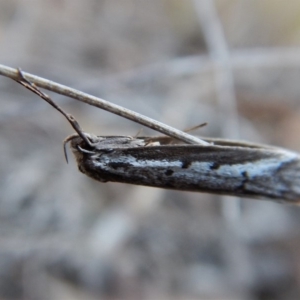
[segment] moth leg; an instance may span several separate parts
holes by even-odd
[[[95,154],[97,152],[91,151],[84,149],[78,145],[76,147],[78,150],[79,151],[83,153],[91,154]]]

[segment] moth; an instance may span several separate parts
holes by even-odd
[[[69,142],[76,159],[79,170],[88,176],[102,182],[110,181],[141,185],[187,191],[205,192],[255,198],[265,198],[269,199],[296,202],[300,199],[300,164],[299,155],[290,151],[278,148],[239,142],[214,139],[204,139],[212,145],[207,146],[176,143],[169,137],[139,137],[135,138],[128,136],[97,136],[86,134],[92,145],[87,144],[79,135],[73,135],[64,141]]]
[[[64,148],[66,157],[66,145],[69,143],[76,160],[79,170],[86,175],[100,182],[108,182],[108,181],[186,191],[203,192],[244,197],[268,199],[285,202],[296,203],[300,200],[300,158],[299,154],[280,148],[237,141],[220,139],[204,138],[204,143],[200,145],[186,144],[169,136],[149,137],[111,136],[97,136],[83,131],[74,117],[64,112],[50,97],[39,90],[36,86],[25,79],[20,70],[19,77],[17,81],[41,97],[62,113],[66,117],[77,133],[66,138],[64,142]]]

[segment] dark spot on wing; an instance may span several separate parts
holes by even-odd
[[[182,165],[181,168],[185,169],[189,168],[192,162],[187,160],[183,160],[181,161]]]
[[[247,180],[248,176],[248,175],[247,171],[243,171],[245,172],[242,172],[242,176],[246,178]]]
[[[210,165],[210,169],[212,170],[216,170],[220,168],[221,165],[219,163],[215,162],[214,163]]]
[[[165,175],[170,176],[174,173],[174,171],[170,169],[168,169],[165,173]]]
[[[247,171],[243,171],[245,172],[241,172],[243,173],[241,174],[243,179],[241,183],[236,190],[239,191],[243,191],[243,192],[245,191],[250,192],[248,191],[247,190],[247,184],[249,181],[249,176]]]

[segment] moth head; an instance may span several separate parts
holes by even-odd
[[[93,134],[87,133],[82,132],[81,135],[75,134],[69,136],[64,140],[63,144],[65,157],[68,164],[68,159],[66,146],[70,141],[70,147],[76,158],[77,159],[79,159],[82,155],[82,153],[93,153],[93,150],[96,146],[102,139],[102,138],[97,136]]]

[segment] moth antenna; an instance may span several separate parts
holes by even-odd
[[[137,138],[139,136],[141,136],[139,135],[143,132],[143,128],[140,128],[137,133],[133,136],[133,138]]]
[[[196,130],[203,127],[207,126],[209,124],[206,122],[204,123],[202,123],[198,125],[194,126],[184,130],[184,132],[188,133],[189,132]]]
[[[71,141],[71,140],[79,135],[76,134],[72,134],[74,135],[71,135],[66,138],[65,139],[63,142],[63,146],[64,154],[67,164],[68,162],[67,147],[66,148],[67,143]]]

